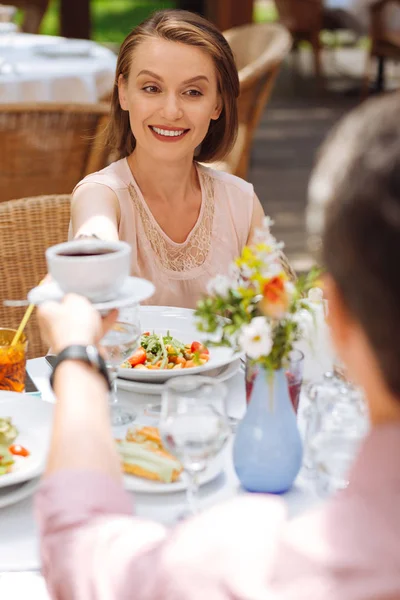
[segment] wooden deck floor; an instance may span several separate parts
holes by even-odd
[[[342,78],[331,72],[327,85],[328,89],[318,93],[313,78],[306,73],[299,77],[290,56],[280,72],[270,103],[267,107],[254,141],[249,179],[253,183],[265,210],[275,221],[274,233],[277,238],[285,242],[287,255],[296,269],[300,270],[307,269],[313,263],[307,249],[304,218],[307,194],[307,185],[318,147],[329,130],[342,115],[360,102],[360,96],[357,92],[353,94],[344,93],[339,89],[350,85],[357,90],[361,80],[345,78],[345,86]]]

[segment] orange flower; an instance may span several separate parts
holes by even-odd
[[[278,276],[277,275],[264,284],[263,291],[263,297],[259,304],[261,312],[267,316],[276,319],[282,318],[286,312],[289,305],[289,297],[285,286],[285,282],[283,278]]]

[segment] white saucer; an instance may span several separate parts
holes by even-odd
[[[118,296],[111,300],[100,302],[94,302],[93,305],[97,310],[102,311],[110,310],[114,308],[124,308],[141,302],[152,296],[155,290],[154,284],[144,279],[133,277],[128,277],[119,291]],[[32,304],[39,305],[47,301],[61,301],[65,294],[55,281],[43,284],[32,289],[28,294],[28,301]]]
[[[161,395],[163,389],[164,383],[155,383],[141,382],[119,378],[117,378],[117,388],[130,392],[148,395]],[[239,359],[227,365],[215,370],[215,373],[209,372],[206,374],[218,382],[223,382],[233,377],[241,368],[241,360]]]

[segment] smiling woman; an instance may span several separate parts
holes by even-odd
[[[229,152],[235,141],[238,123],[236,101],[239,94],[238,74],[230,46],[216,27],[198,15],[186,11],[167,10],[156,13],[131,32],[122,44],[118,58],[108,134],[108,141],[118,160],[101,171],[88,176],[75,187],[72,204],[71,236],[94,235],[104,239],[128,241],[132,248],[132,275],[148,278],[157,286],[151,302],[160,305],[193,307],[205,291],[209,279],[218,274],[227,274],[229,265],[248,241],[255,227],[261,224],[263,211],[251,184],[229,174],[213,170],[201,164],[221,159]]]

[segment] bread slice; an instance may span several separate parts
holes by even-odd
[[[158,429],[153,427],[145,427],[136,430],[132,429],[128,431],[125,440],[117,441],[117,446],[121,457],[123,472],[129,474],[155,481],[159,481],[165,483],[170,483],[176,481],[182,472],[183,468],[179,461],[171,454],[163,448],[160,435]]]

